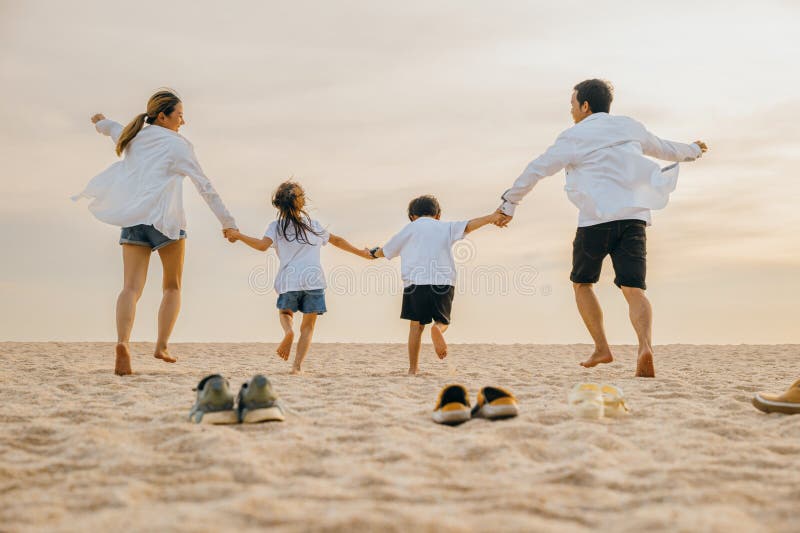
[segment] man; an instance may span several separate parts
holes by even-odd
[[[502,197],[503,202],[497,211],[504,215],[496,224],[505,227],[513,217],[515,208],[540,179],[566,169],[566,191],[569,198],[579,209],[578,227],[573,244],[573,263],[571,275],[578,310],[595,344],[594,353],[580,365],[588,368],[614,361],[604,330],[602,309],[592,287],[599,279],[603,259],[610,253],[616,276],[614,282],[621,290],[629,305],[629,315],[639,342],[636,377],[654,377],[652,338],[652,308],[645,294],[646,256],[645,226],[651,223],[650,210],[663,208],[676,184],[678,168],[675,164],[663,170],[644,155],[673,162],[694,161],[708,150],[702,141],[686,144],[663,140],[648,132],[644,126],[631,118],[609,115],[613,94],[612,86],[603,80],[591,79],[577,84],[572,92],[571,111],[575,125],[563,132],[543,154],[532,161]]]

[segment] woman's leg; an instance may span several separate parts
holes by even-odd
[[[302,371],[301,366],[309,349],[313,335],[316,320],[318,315],[315,313],[303,314],[300,329],[300,337],[298,341],[294,363],[292,371],[293,374],[298,374]]]
[[[132,374],[129,345],[131,331],[134,323],[136,306],[145,285],[151,252],[150,248],[143,246],[124,244],[122,246],[124,279],[123,288],[118,297],[116,308],[117,340],[115,370],[116,375],[127,375]]]
[[[181,287],[185,248],[185,239],[180,239],[158,250],[163,269],[163,281],[162,286],[163,294],[158,316],[158,336],[154,356],[167,362],[174,363],[177,359],[169,355],[167,346],[169,338],[172,332],[180,310],[181,300]]]

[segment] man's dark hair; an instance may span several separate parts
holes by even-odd
[[[588,102],[590,110],[594,113],[602,112],[609,113],[611,103],[613,100],[613,87],[609,82],[598,79],[590,79],[578,83],[573,89],[577,91],[576,98],[580,106],[584,102]]]
[[[424,195],[411,200],[408,206],[408,216],[411,221],[413,217],[421,217],[426,216],[435,217],[441,214],[441,209],[438,201],[433,195]]]

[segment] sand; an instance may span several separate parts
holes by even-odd
[[[317,344],[308,357],[305,377],[289,376],[290,365],[273,355],[275,344],[175,344],[172,351],[181,360],[172,366],[150,358],[152,344],[133,344],[135,376],[123,378],[112,375],[113,345],[97,343],[0,343],[0,531],[208,531],[215,530],[338,531],[600,531],[798,531],[800,515],[800,416],[766,415],[753,409],[749,400],[757,390],[783,391],[800,373],[800,346],[658,346],[655,380],[634,379],[634,348],[616,346],[617,362],[590,371],[577,366],[590,347],[584,345],[452,345],[450,363],[433,361],[431,345],[423,346],[422,375],[409,379],[404,345]],[[242,426],[197,426],[185,421],[198,379],[213,371],[224,372],[235,389],[256,371],[268,374],[290,410],[285,423]],[[455,428],[435,425],[429,417],[439,388],[450,382],[464,382],[473,398],[481,385],[508,386],[520,399],[521,417],[505,421],[474,420]],[[633,412],[625,420],[573,420],[564,401],[570,385],[587,379],[614,383],[624,388]]]

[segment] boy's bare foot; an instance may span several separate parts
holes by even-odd
[[[648,350],[644,350],[639,354],[637,362],[636,377],[641,377],[654,378],[655,376],[654,364],[652,351]]]
[[[431,337],[434,347],[436,353],[439,358],[443,359],[447,356],[448,352],[448,348],[442,332],[437,324],[433,324],[431,328]]]
[[[157,346],[154,355],[155,358],[160,359],[168,363],[174,363],[178,360],[171,356],[166,346],[162,347]]]
[[[283,339],[277,348],[276,352],[278,356],[284,360],[288,360],[291,351],[291,347],[293,342],[294,335],[293,331],[287,331]]]
[[[595,350],[593,354],[585,361],[580,363],[580,365],[586,368],[591,368],[601,364],[611,363],[613,361],[613,357],[609,349],[605,350],[606,351]]]
[[[115,351],[116,352],[115,369],[115,374],[121,376],[132,374],[131,361],[129,349],[128,345],[125,343],[117,343]]]
[[[290,375],[301,375],[303,374],[303,370],[300,368],[295,368],[293,367],[290,373],[292,374]]]

